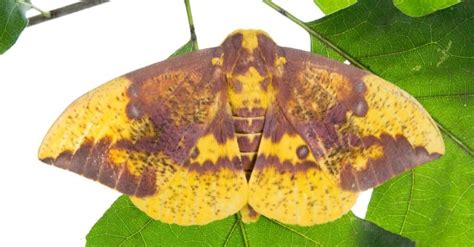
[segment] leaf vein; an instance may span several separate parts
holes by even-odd
[[[312,239],[304,234],[297,231],[279,222],[272,219],[269,219],[271,222],[277,225],[278,225],[283,228],[296,234],[301,237],[310,242],[312,242],[320,246],[324,246],[322,244],[313,239]]]
[[[238,223],[239,225],[239,221],[240,220],[236,219],[232,226],[230,231],[225,240],[224,245],[224,246],[228,246],[228,245],[233,233],[235,230],[237,226]]]
[[[125,244],[127,240],[131,239],[133,237],[138,234],[142,235],[141,234],[141,230],[142,232],[152,221],[151,217],[147,222],[140,227],[137,231],[133,233],[129,236],[125,237],[127,238],[123,240],[119,245],[119,246],[123,246],[123,244]]]
[[[407,208],[405,213],[403,217],[403,221],[400,228],[399,233],[401,235],[403,234],[404,226],[405,228],[406,221],[408,217],[408,212],[409,214],[411,206],[413,199],[414,190],[415,182],[415,170],[410,170],[411,178],[410,190],[409,197],[407,201]]]

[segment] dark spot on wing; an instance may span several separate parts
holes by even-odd
[[[297,155],[299,159],[304,159],[308,156],[309,152],[309,150],[307,146],[306,145],[302,145],[298,147],[296,151]]]

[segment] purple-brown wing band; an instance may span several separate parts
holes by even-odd
[[[315,156],[321,163],[321,167],[337,178],[343,188],[347,190],[358,191],[376,186],[408,169],[437,158],[444,153],[444,144],[440,133],[435,123],[421,105],[412,97],[398,87],[376,76],[348,65],[306,52],[282,47],[287,62],[285,72],[281,78],[278,101],[286,117],[304,139]]]
[[[323,223],[337,219],[348,211],[354,204],[358,196],[357,192],[343,190],[335,177],[323,167],[323,161],[310,151],[308,144],[298,132],[295,126],[285,117],[284,110],[276,104],[267,110],[263,134],[253,172],[249,182],[249,204],[259,213],[287,224],[296,224],[305,226]]]
[[[190,150],[210,122],[219,97],[217,93],[222,86],[216,76],[211,60],[217,53],[216,49],[207,49],[184,56],[167,60],[144,68],[115,79],[88,93],[71,104],[51,128],[44,140],[39,152],[40,159],[56,166],[67,169],[116,189],[128,195],[142,196],[155,194],[158,174],[173,174],[176,165],[183,165],[190,154]]]
[[[46,162],[72,171],[98,181],[121,192],[132,196],[132,202],[151,217],[169,223],[184,225],[203,224],[226,217],[239,211],[247,202],[247,183],[242,167],[237,139],[225,88],[225,77],[220,66],[214,63],[213,58],[222,56],[220,48],[212,48],[170,59],[135,71],[113,80],[81,97],[68,107],[52,127],[44,139],[39,152],[39,158]]]

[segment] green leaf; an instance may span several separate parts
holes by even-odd
[[[0,54],[2,54],[6,51],[15,43],[19,36],[26,26],[28,22],[28,20],[25,15],[25,10],[22,4],[14,0],[2,0],[0,3]]]
[[[368,209],[367,218],[384,228],[415,240],[422,245],[445,246],[457,245],[462,246],[474,246],[474,82],[474,1],[467,1],[425,17],[417,18],[408,17],[396,9],[390,1],[376,0],[360,0],[358,4],[327,17],[307,24],[315,32],[327,41],[325,46],[318,49],[324,55],[337,58],[343,57],[357,63],[406,90],[420,101],[438,123],[442,131],[446,145],[446,154],[440,159],[412,170],[375,189]],[[335,46],[344,51],[336,56],[332,52],[325,52],[331,46]],[[311,44],[322,46],[322,42]]]
[[[430,14],[438,10],[444,9],[461,2],[461,0],[393,0],[394,5],[401,11],[407,15],[414,17],[418,17]]]
[[[205,245],[212,246],[218,246],[225,242],[226,237],[232,231],[237,232],[240,230],[233,226],[235,221],[232,217],[220,221],[214,222],[204,227],[190,226],[192,227],[181,227],[174,225],[163,224],[150,218],[134,206],[126,196],[121,196],[95,225],[91,230],[87,236],[87,246],[156,246],[160,245],[167,246],[184,245],[201,246]],[[238,241],[239,239],[232,238],[233,241]]]
[[[367,214],[367,219],[377,223],[388,230],[416,240],[419,244],[434,246],[474,246],[474,165],[472,157],[463,153],[462,149],[445,135],[447,155],[440,160],[425,166],[419,167],[407,173],[374,190]]]
[[[341,62],[345,60],[345,58],[338,53],[332,49],[324,45],[320,40],[313,36],[310,36],[311,42],[311,52],[323,55],[324,56],[329,57],[335,60],[341,61]]]
[[[401,11],[405,14],[412,17],[418,17],[430,14],[438,10],[441,10],[457,4],[461,2],[461,0],[393,0],[393,4]],[[315,4],[327,15],[348,7],[358,2],[355,0],[314,0]]]
[[[197,42],[190,39],[187,43],[182,46],[171,55],[169,56],[172,57],[179,56],[190,52],[195,51],[198,49]]]
[[[348,7],[358,2],[356,1],[358,0],[314,0],[315,4],[326,14],[330,14],[340,10]]]
[[[263,217],[255,224],[244,225],[251,246],[347,246],[415,246],[413,241],[395,234],[390,233],[368,221],[358,218],[350,212],[334,222],[308,227],[304,227],[285,225],[276,221]]]
[[[166,224],[151,219],[134,206],[126,196],[121,196],[96,224],[87,235],[87,246],[156,246],[160,245],[169,246],[271,246],[370,246],[414,246],[414,242],[398,235],[387,232],[374,224],[357,218],[351,213],[332,223],[310,227],[302,227],[288,226],[263,217],[255,224],[243,224],[236,215],[203,226],[190,226],[186,227]]]

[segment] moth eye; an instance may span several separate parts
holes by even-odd
[[[298,147],[296,151],[297,155],[299,159],[304,159],[308,156],[309,152],[308,147],[306,145],[302,145]]]

